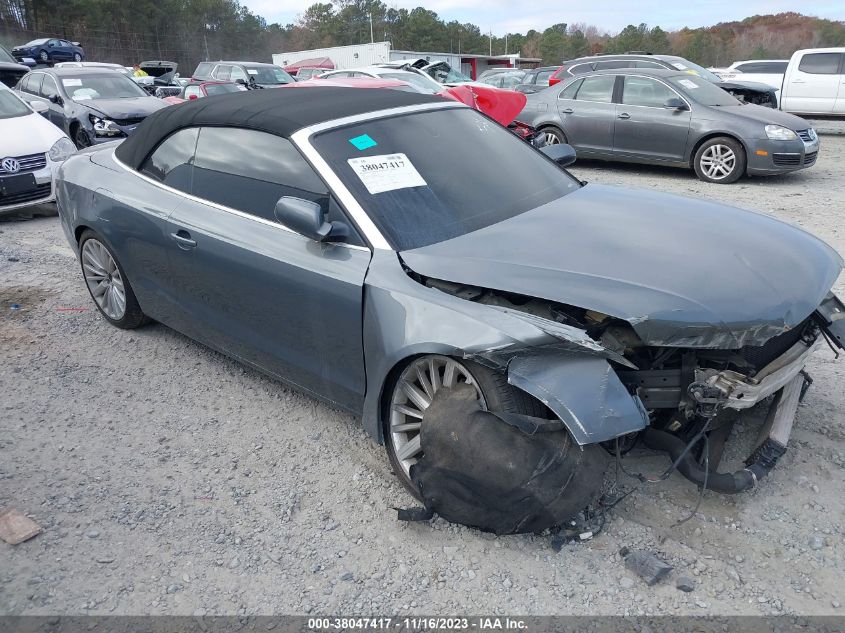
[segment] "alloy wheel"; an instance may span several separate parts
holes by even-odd
[[[45,63],[49,61],[49,56],[47,52],[47,51],[42,50],[39,55],[40,60]]]
[[[86,283],[93,298],[104,314],[114,321],[119,321],[123,318],[126,311],[126,294],[122,277],[119,269],[115,261],[105,246],[96,239],[90,238],[83,244],[81,254],[83,270]]]
[[[726,145],[718,144],[714,144],[706,149],[702,154],[700,160],[700,166],[703,173],[709,178],[716,181],[724,179],[731,175],[736,167],[737,158],[733,150]]]
[[[556,134],[552,132],[545,132],[545,141],[546,145],[560,144],[560,140]]]
[[[477,384],[467,368],[456,360],[445,356],[434,355],[419,358],[408,365],[397,380],[392,396],[389,415],[391,442],[395,452],[395,456],[406,476],[410,477],[410,467],[422,457],[423,453],[420,443],[420,431],[424,418],[425,411],[430,405],[436,392],[442,388],[450,388],[460,383],[470,384],[475,387],[482,408],[486,408],[483,396]]]
[[[78,53],[74,53],[74,61],[79,62],[81,62],[82,58],[80,54]]]

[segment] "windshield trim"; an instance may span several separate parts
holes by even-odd
[[[290,138],[323,179],[352,218],[368,242],[375,249],[395,252],[381,232],[357,200],[321,155],[311,143],[312,137],[318,133],[374,119],[388,118],[411,113],[453,108],[469,108],[465,104],[449,101],[443,101],[393,108],[355,115],[327,121],[303,128],[292,134]]]

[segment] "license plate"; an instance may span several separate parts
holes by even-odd
[[[21,174],[12,176],[0,177],[0,195],[12,195],[29,191],[34,190],[37,186],[34,174]]]

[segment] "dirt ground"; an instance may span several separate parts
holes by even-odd
[[[547,536],[498,537],[443,522],[408,524],[397,522],[395,509],[412,503],[391,471],[383,450],[366,436],[357,420],[283,387],[159,325],[128,332],[110,327],[95,310],[55,217],[0,223],[0,507],[16,507],[43,525],[43,533],[15,547],[0,541],[0,614],[465,614],[842,614],[845,595],[845,362],[823,348],[808,366],[815,382],[800,409],[787,455],[757,490],[729,498],[707,491],[695,518],[675,527],[695,506],[698,490],[680,476],[637,490],[611,512],[603,534],[555,553]],[[580,163],[572,171],[589,181],[670,191],[759,210],[808,229],[845,254],[845,136],[825,136],[817,166],[787,177],[746,179],[733,186],[706,185],[682,170]],[[650,588],[625,569],[617,552],[623,546],[655,552],[676,568],[668,580]],[[739,464],[755,435],[759,414],[742,423],[730,447],[728,466]],[[637,450],[626,462],[629,469],[657,475],[667,464],[666,457]],[[688,576],[695,587],[689,594],[675,588],[678,576]],[[623,476],[617,485],[628,490],[637,482]],[[713,262],[713,283],[719,283],[719,262]],[[836,290],[845,297],[845,277],[840,277]]]

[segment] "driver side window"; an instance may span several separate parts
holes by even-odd
[[[297,197],[319,204],[329,221],[343,219],[351,230],[346,244],[363,245],[363,241],[333,199],[326,185],[289,139],[255,130],[236,128],[203,127],[200,132],[194,160],[192,194],[209,201],[272,222],[277,222],[274,212],[277,201],[283,196]]]
[[[234,65],[231,69],[230,80],[232,81],[243,80],[245,83],[247,80],[247,75],[242,68]]]
[[[48,99],[53,96],[58,96],[58,89],[54,79],[50,75],[45,75],[41,88],[40,92],[41,96]]]
[[[680,97],[669,88],[660,82],[654,79],[646,77],[630,76],[625,76],[622,103],[626,105],[662,108],[669,99]]]

